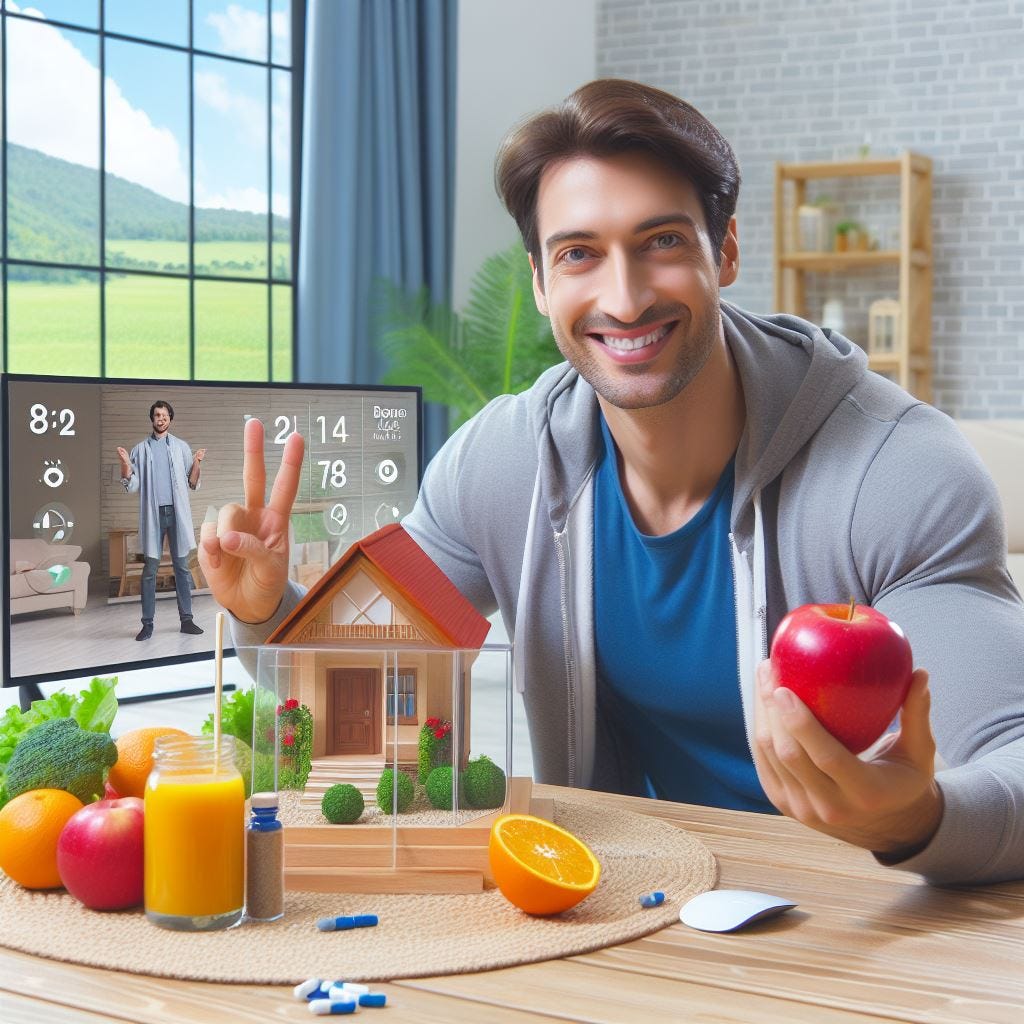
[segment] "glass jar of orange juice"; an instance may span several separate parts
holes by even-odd
[[[242,919],[244,897],[244,783],[234,760],[235,741],[233,736],[222,736],[218,748],[212,736],[166,736],[156,739],[153,768],[147,780],[144,802],[144,872],[145,910],[148,920],[165,928],[187,931],[205,931],[231,927]]]

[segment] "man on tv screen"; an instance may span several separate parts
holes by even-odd
[[[196,546],[189,501],[188,489],[198,489],[202,462],[207,451],[203,447],[193,454],[188,444],[168,432],[175,412],[167,401],[157,400],[149,409],[152,433],[129,452],[118,446],[122,483],[127,493],[139,492],[139,538],[144,557],[144,570],[141,578],[142,628],[134,639],[144,642],[152,637],[156,597],[157,572],[166,534],[174,569],[176,595],[182,633],[196,635],[205,632],[193,620],[191,593],[192,579],[188,561],[189,554]]]

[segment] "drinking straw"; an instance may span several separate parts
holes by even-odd
[[[219,774],[219,756],[221,741],[221,713],[223,678],[223,643],[224,613],[219,611],[216,615],[215,626],[215,691],[214,696],[215,704],[213,716],[214,730],[214,771]]]

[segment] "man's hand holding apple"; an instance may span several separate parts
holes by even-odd
[[[868,615],[893,625],[870,609],[858,609],[859,622],[848,627],[866,647],[831,636],[823,635],[802,676],[792,677],[804,697],[818,708],[818,717],[781,677],[780,662],[792,675],[797,671],[793,659],[780,657],[784,619],[773,643],[773,659],[760,663],[755,690],[755,765],[767,796],[780,811],[812,828],[896,862],[922,850],[933,837],[942,818],[943,800],[934,775],[935,743],[929,723],[930,698],[926,671],[911,671],[909,646],[896,626],[906,653],[902,667],[898,647],[879,656],[891,666],[890,678],[881,677],[877,694],[863,693],[854,700],[845,675],[871,656],[872,637],[863,633],[879,625],[864,622]],[[856,754],[879,735],[899,708],[900,730],[887,735],[865,759]],[[893,639],[875,635],[882,648]],[[826,631],[837,627],[834,623],[823,626]],[[827,678],[830,663],[835,677]]]
[[[286,439],[280,465],[269,499],[265,500],[266,474],[263,451],[264,437],[263,424],[252,417],[245,423],[243,473],[244,505],[228,504],[221,508],[217,521],[202,524],[198,556],[214,599],[242,622],[256,623],[268,620],[279,606],[288,579],[288,532],[289,518],[298,488],[303,463],[304,443],[301,435],[294,433]]]

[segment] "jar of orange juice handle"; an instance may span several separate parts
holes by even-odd
[[[233,736],[222,736],[217,749],[213,736],[165,736],[157,739],[154,751],[154,766],[147,780],[144,801],[144,900],[147,919],[160,926],[181,931],[206,931],[231,927],[242,919],[244,896],[245,795],[243,781],[234,760],[235,741]]]

